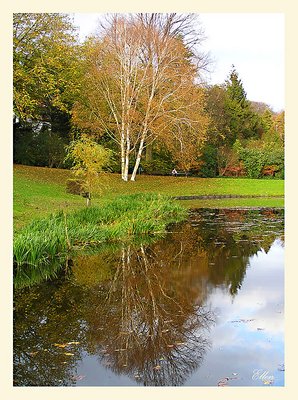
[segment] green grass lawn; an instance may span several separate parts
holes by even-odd
[[[165,176],[137,176],[137,182],[123,182],[118,174],[106,174],[104,180],[104,189],[95,191],[93,198],[93,204],[102,205],[106,200],[110,200],[121,194],[127,194],[153,192],[172,196],[211,195],[272,196],[284,196],[284,180],[233,178],[193,178]],[[16,231],[34,218],[46,215],[54,211],[63,209],[70,210],[85,206],[85,200],[79,196],[67,194],[65,190],[66,180],[72,177],[71,171],[67,170],[14,165],[14,227]],[[221,207],[252,206],[256,207],[275,206],[283,207],[283,199],[266,198],[257,198],[253,199],[231,199],[183,201],[183,205],[187,207]]]
[[[14,166],[13,204],[14,224],[15,229],[25,225],[33,219],[37,217],[47,215],[55,210],[66,209],[73,209],[82,206],[82,199],[77,196],[65,193],[65,183],[70,175],[69,171],[21,166]]]

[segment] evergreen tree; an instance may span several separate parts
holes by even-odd
[[[227,80],[225,82],[227,96],[225,105],[226,113],[229,117],[231,134],[230,139],[230,144],[234,143],[236,139],[244,140],[243,139],[259,138],[261,133],[261,122],[259,116],[253,111],[249,100],[247,100],[246,93],[242,83],[234,66],[232,66],[232,69]]]
[[[239,79],[238,74],[234,66],[235,65],[232,65],[232,69],[230,73],[229,78],[225,81],[226,85],[227,93],[230,100],[243,106],[244,108],[247,104],[247,100],[246,93],[243,86],[242,81]]]

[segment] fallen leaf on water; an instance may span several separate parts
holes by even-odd
[[[175,344],[179,346],[181,345],[185,345],[185,342],[176,342]]]
[[[73,379],[77,381],[79,381],[85,378],[87,376],[83,375],[79,375],[77,376],[73,376]]]
[[[235,374],[234,376],[230,377],[229,376],[229,380],[232,380],[239,379],[237,375],[239,374]]]
[[[31,356],[34,356],[39,352],[37,351],[36,352],[32,352],[28,354]]]
[[[165,329],[165,330],[160,331],[163,333],[169,332],[169,329]]]
[[[158,370],[162,368],[160,367],[162,366],[158,365],[152,368],[155,370]]]
[[[75,354],[66,352],[64,354],[68,356],[73,356]]]
[[[229,321],[232,323],[246,323],[251,322],[256,320],[254,319],[238,319],[240,320],[235,320]]]

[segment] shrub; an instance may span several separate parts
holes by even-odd
[[[265,156],[262,150],[252,149],[242,149],[240,156],[244,165],[245,171],[246,171],[246,175],[250,178],[259,178],[261,177],[261,173],[266,160],[265,161]]]
[[[66,182],[66,192],[71,194],[80,195],[84,190],[84,181],[81,179],[68,179]]]
[[[272,176],[280,177],[284,175],[284,153],[283,148],[280,148],[279,145],[271,142],[267,143],[262,143],[259,141],[252,141],[244,148],[238,140],[235,143],[234,147],[238,154],[239,158],[242,162],[244,166],[246,174],[249,178],[259,178],[263,176]],[[276,173],[281,172],[278,174]]]
[[[265,176],[273,177],[279,169],[280,168],[276,165],[265,165],[262,170],[262,175]]]
[[[201,166],[198,175],[202,177],[216,177],[218,174],[218,151],[216,147],[208,144],[203,147],[202,151],[202,155],[200,156]]]
[[[63,166],[63,160],[65,156],[65,147],[67,140],[61,136],[61,134],[47,129],[43,129],[39,132],[34,132],[31,125],[28,125],[24,127],[14,127],[14,162],[19,164],[39,166],[45,166],[59,168]]]
[[[142,168],[144,173],[151,175],[168,175],[171,171],[173,168],[173,163],[166,160],[158,159],[154,159],[150,161],[144,161],[140,164]]]

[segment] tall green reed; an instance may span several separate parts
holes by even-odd
[[[166,232],[166,226],[170,223],[179,221],[185,218],[187,212],[180,205],[167,197],[156,194],[135,194],[121,196],[101,207],[90,207],[66,214],[62,211],[53,214],[46,218],[35,220],[17,234],[14,241],[13,249],[15,274],[25,273],[35,271],[35,275],[40,271],[40,275],[48,275],[51,265],[63,264],[73,252],[92,246],[97,246],[107,242],[130,241],[143,236],[153,235],[157,236]]]

